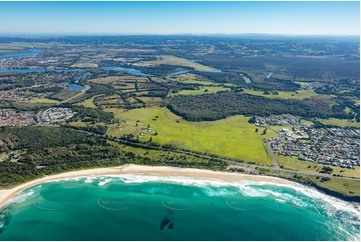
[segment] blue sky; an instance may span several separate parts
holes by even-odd
[[[359,2],[0,2],[0,33],[86,33],[130,34],[134,33],[153,34],[177,34],[181,33],[204,34],[220,33],[229,34],[255,33],[278,34],[311,34],[360,35],[360,7]]]

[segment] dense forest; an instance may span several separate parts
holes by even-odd
[[[0,128],[0,138],[4,143],[0,146],[0,150],[24,149],[25,148],[29,149],[36,148],[47,148],[59,146],[63,146],[73,144],[87,144],[91,145],[96,144],[101,144],[105,143],[100,139],[89,135],[85,135],[84,133],[61,127],[56,127],[27,126],[23,127],[4,127]]]
[[[244,115],[254,115],[265,116],[281,114],[290,114],[304,117],[315,118],[330,118],[328,117],[345,118],[349,117],[344,111],[342,105],[334,105],[332,106],[327,102],[317,99],[306,99],[302,100],[286,99],[271,99],[263,97],[246,94],[241,94],[230,92],[225,92],[223,93],[210,94],[194,96],[175,96],[170,101],[168,107],[171,111],[187,120],[194,121],[209,121],[216,120],[239,114]]]
[[[0,128],[0,150],[10,152],[9,158],[0,163],[0,184],[5,185],[22,182],[31,178],[56,172],[84,167],[90,167],[111,164],[115,162],[121,163],[125,160],[126,154],[121,155],[119,150],[107,144],[105,140],[101,138],[89,135],[85,133],[61,127],[51,127],[30,126],[26,127]]]

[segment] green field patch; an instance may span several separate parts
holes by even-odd
[[[314,122],[308,120],[302,119],[301,118],[301,123],[302,123],[307,126],[309,127],[315,124],[314,123]]]
[[[189,84],[205,85],[206,86],[212,85],[215,83],[206,81],[190,80],[184,80],[178,81],[177,79],[177,82]]]
[[[332,125],[340,127],[360,127],[360,123],[356,122],[357,121],[352,121],[345,119],[330,118],[328,119],[316,119],[320,122],[325,125]]]
[[[47,103],[58,104],[59,102],[59,101],[51,99],[45,98],[38,98],[40,99],[35,99],[31,100],[31,102],[36,103]]]
[[[265,165],[272,165],[272,161],[268,156],[260,136],[256,133],[254,125],[248,123],[249,117],[239,116],[230,117],[226,119],[210,122],[189,122],[184,120],[172,113],[167,108],[140,108],[124,112],[115,113],[115,115],[120,121],[120,123],[111,125],[108,130],[109,135],[120,137],[121,135],[131,134],[138,138],[141,142],[148,142],[152,137],[152,141],[163,145],[170,144],[181,148],[218,155]],[[147,129],[149,123],[150,133]]]
[[[280,166],[281,164],[286,169],[300,171],[314,172],[315,174],[319,174],[319,173],[324,165],[315,163],[314,162],[298,160],[298,157],[293,156],[293,157],[275,154],[275,156]],[[347,177],[360,177],[360,167],[357,166],[353,169],[342,168],[340,167],[334,166],[330,166],[333,170],[332,174],[341,175]]]
[[[97,95],[83,101],[84,102],[77,103],[77,105],[83,105],[85,107],[96,108],[96,105],[94,103],[94,98],[101,96],[103,95],[101,94],[102,95]]]
[[[147,107],[148,106],[160,105],[163,101],[163,99],[159,97],[136,97],[140,100],[146,103]]]
[[[94,63],[76,63],[72,65],[69,67],[76,68],[97,68],[99,67],[98,64]]]
[[[325,182],[321,182],[320,178],[316,180],[316,177],[310,176],[307,178],[319,186],[325,188],[338,192],[347,196],[360,196],[360,181],[352,180],[348,180],[337,178],[331,178],[331,180]]]
[[[230,88],[226,88],[221,86],[201,86],[203,87],[199,87],[199,89],[193,90],[182,90],[175,94],[171,94],[174,95],[196,95],[209,94],[216,93],[220,91],[230,91]]]
[[[211,81],[203,80],[206,78],[203,78],[195,74],[185,73],[187,74],[184,74],[176,76],[167,77],[167,80],[171,82],[175,82],[182,83],[191,84],[204,85],[208,86],[210,85],[214,85],[215,83]]]
[[[279,95],[269,94],[264,94],[264,92],[263,91],[259,91],[247,89],[245,89],[244,92],[245,93],[253,95],[266,97],[268,98],[272,98],[291,99],[295,99],[302,100],[302,99],[315,97],[320,98],[325,98],[325,95],[318,94],[316,93],[312,90],[303,90],[295,92],[283,92],[279,91],[278,94]]]

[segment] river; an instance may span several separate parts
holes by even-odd
[[[12,54],[4,55],[0,55],[0,59],[4,59],[17,58],[25,57],[34,56],[42,52],[41,50],[34,48],[30,49],[29,51],[21,53]]]

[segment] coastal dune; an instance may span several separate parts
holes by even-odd
[[[150,166],[132,165],[127,165],[122,166],[105,168],[89,169],[63,173],[49,176],[30,181],[10,189],[0,190],[0,207],[4,205],[19,192],[25,189],[39,184],[52,181],[86,176],[93,177],[111,175],[131,174],[142,175],[167,176],[179,176],[204,179],[214,179],[229,182],[236,182],[242,180],[265,181],[276,183],[283,183],[281,184],[289,183],[289,181],[279,178],[267,176],[251,175],[235,173],[230,173],[218,171],[204,170],[191,168],[161,167],[158,166],[154,167]]]

